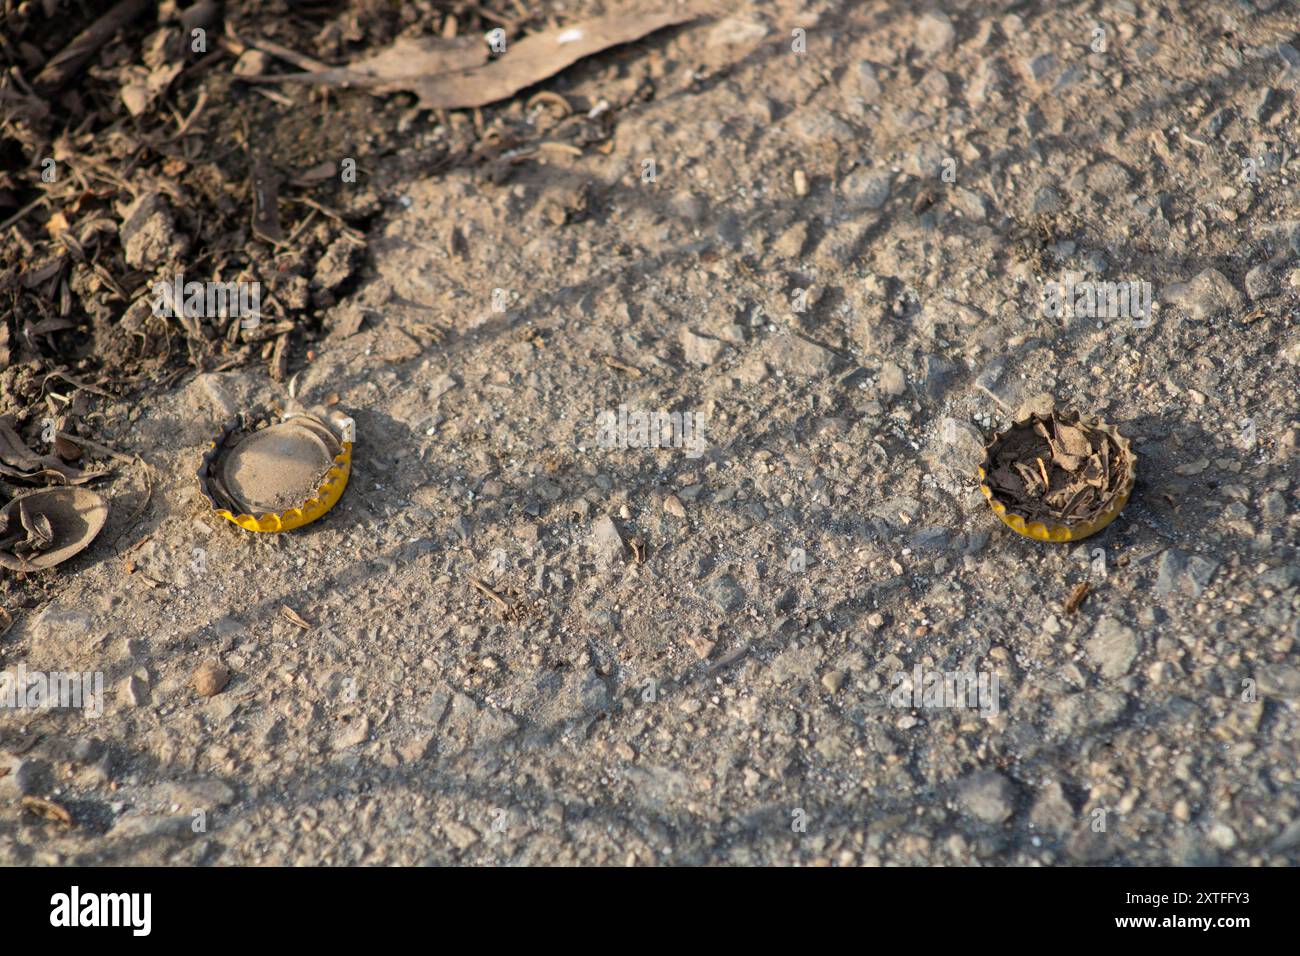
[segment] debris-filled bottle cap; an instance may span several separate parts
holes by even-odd
[[[1045,415],[1035,411],[993,437],[979,471],[980,489],[1003,522],[1020,534],[1042,541],[1075,541],[1090,536],[1108,525],[1126,505],[1135,483],[1136,458],[1129,443],[1113,426],[1096,420],[1083,420],[1077,413],[1053,411]]]

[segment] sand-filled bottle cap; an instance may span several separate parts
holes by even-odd
[[[15,571],[30,571],[54,567],[84,550],[102,530],[108,515],[108,503],[99,494],[81,487],[54,487],[39,490],[11,500],[0,512],[0,565]]]
[[[1098,420],[1085,420],[1075,412],[1052,412],[1046,415],[1036,412],[1016,421],[1010,428],[996,434],[987,447],[984,461],[979,469],[980,489],[1003,522],[1020,534],[1042,541],[1074,541],[1090,536],[1108,525],[1126,505],[1135,483],[1136,457],[1129,442],[1112,426]]]
[[[271,532],[288,530],[310,523],[333,507],[343,492],[350,472],[354,427],[352,420],[337,413],[317,414],[299,413],[274,421],[252,422],[244,415],[228,424],[203,458],[198,474],[201,491],[216,513],[251,531]]]

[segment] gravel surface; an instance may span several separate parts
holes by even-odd
[[[1289,2],[951,3],[926,14],[905,3],[739,2],[727,13],[653,35],[610,70],[587,64],[547,85],[583,108],[643,90],[619,115],[608,151],[544,149],[516,164],[430,173],[425,151],[450,128],[413,110],[398,148],[358,179],[381,209],[359,247],[330,247],[313,282],[338,293],[336,334],[291,379],[306,405],[336,400],[357,422],[354,473],[339,506],[310,527],[284,535],[250,535],[206,512],[193,477],[203,451],[230,410],[289,397],[261,368],[182,376],[172,391],[112,405],[96,436],[153,467],[148,510],[139,470],[121,464],[108,526],[94,546],[31,591],[10,579],[0,585],[15,624],[0,641],[0,667],[104,673],[103,713],[0,711],[0,864],[1295,864],[1300,861],[1300,503],[1297,499],[1300,238],[1297,6]],[[1085,543],[1048,545],[1016,536],[993,516],[973,477],[989,430],[1051,402],[1103,416],[1135,443],[1139,483],[1121,517]],[[1150,283],[1148,316],[1048,315],[1049,284]],[[131,249],[184,243],[142,206]],[[73,818],[72,828],[22,808],[23,796],[52,800]],[[1083,581],[1091,590],[1073,613],[1064,604]]]

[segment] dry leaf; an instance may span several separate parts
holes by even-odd
[[[352,62],[348,66],[281,75],[259,76],[241,76],[240,80],[246,82],[297,82],[338,87],[356,87],[378,93],[385,93],[412,88],[409,84],[440,74],[471,69],[486,62],[488,58],[488,48],[481,37],[444,38],[440,37],[400,38],[383,51]]]
[[[50,216],[45,225],[45,228],[52,238],[56,239],[68,229],[69,225],[68,221],[62,213],[56,211]]]
[[[605,17],[529,35],[512,46],[499,58],[480,67],[421,80],[410,87],[418,96],[420,106],[426,109],[447,109],[479,107],[504,99],[557,73],[582,59],[612,47],[632,42],[658,30],[694,19],[695,13],[667,12],[656,14]]]
[[[0,417],[0,476],[28,482],[43,480],[56,484],[84,484],[101,476],[93,473],[89,474],[65,463],[55,455],[40,456],[30,448],[12,426],[10,417]]]
[[[24,796],[21,801],[22,810],[32,813],[47,820],[59,823],[67,827],[74,827],[74,822],[69,812],[61,805],[49,800],[32,796]]]
[[[401,38],[380,53],[355,61],[347,69],[321,71],[310,78],[315,83],[364,86],[380,94],[408,88],[402,84],[450,72],[467,70],[482,65],[488,59],[488,48],[480,37],[445,38],[437,37]]]
[[[337,86],[353,86],[379,93],[410,91],[417,94],[422,109],[454,109],[484,106],[509,97],[556,74],[580,60],[615,46],[629,43],[664,28],[694,19],[695,13],[669,12],[654,14],[603,17],[531,34],[510,45],[498,59],[487,61],[488,50],[481,37],[401,39],[379,53],[354,62],[347,67],[276,76],[240,78],[248,82],[300,82]]]

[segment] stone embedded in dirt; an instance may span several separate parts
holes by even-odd
[[[949,202],[953,209],[957,211],[965,218],[977,222],[982,221],[987,217],[989,209],[988,201],[984,195],[977,190],[969,189],[959,186],[954,186],[950,191]]]
[[[716,647],[716,642],[699,635],[692,634],[687,636],[686,641],[699,659],[703,660],[707,659]]]
[[[803,222],[797,222],[785,231],[772,246],[772,252],[783,259],[794,260],[798,259],[808,240],[808,231],[807,224]]]
[[[949,461],[954,471],[964,475],[974,475],[984,457],[984,440],[979,430],[968,423],[949,417],[942,420],[940,427],[940,435],[943,442],[950,448]]]
[[[1066,852],[1073,861],[1086,864],[1098,864],[1114,853],[1107,831],[1096,830],[1087,822],[1076,827],[1075,831],[1066,844]]]
[[[1262,666],[1258,672],[1258,690],[1262,695],[1290,700],[1300,699],[1300,669],[1288,664],[1276,663]]]
[[[427,393],[429,401],[435,401],[443,395],[452,390],[459,387],[460,383],[456,378],[449,374],[443,373],[434,378]]]
[[[741,385],[754,386],[760,385],[768,378],[770,370],[766,362],[759,355],[751,355],[738,366],[734,373],[734,377]]]
[[[1244,281],[1246,291],[1251,300],[1260,300],[1280,293],[1290,261],[1286,256],[1256,265],[1246,273]]]
[[[1170,548],[1163,553],[1157,563],[1157,575],[1154,587],[1155,594],[1163,597],[1178,591],[1193,597],[1199,597],[1213,577],[1219,565],[1219,561],[1200,555],[1189,556],[1175,548]]]
[[[179,259],[189,247],[185,237],[177,233],[170,208],[160,192],[147,192],[135,200],[125,212],[119,233],[127,263],[133,267],[152,269]]]
[[[840,191],[848,202],[859,207],[872,210],[881,208],[889,197],[893,178],[889,170],[878,170],[865,167],[860,167],[845,177],[840,183]]]
[[[1261,516],[1271,522],[1279,522],[1285,520],[1289,510],[1286,497],[1280,492],[1274,490],[1264,495],[1260,500],[1259,504]]]
[[[955,37],[955,30],[949,17],[940,11],[934,11],[923,14],[916,23],[916,45],[923,52],[931,55],[939,53],[953,45]]]
[[[1135,632],[1112,618],[1103,618],[1096,626],[1086,645],[1087,654],[1104,679],[1115,679],[1127,674],[1139,652],[1139,639]]]
[[[923,359],[922,366],[922,379],[924,392],[928,398],[937,399],[941,397],[944,391],[946,382],[951,375],[956,371],[956,366],[940,356],[927,354]]]
[[[1076,413],[1054,413],[1045,417],[1036,413],[998,434],[987,450],[984,481],[996,500],[1027,521],[1039,521],[1071,527],[1089,522],[1106,512],[1129,485],[1133,468],[1132,456],[1107,429],[1084,422]]]
[[[820,680],[822,687],[829,693],[833,694],[838,693],[845,681],[847,675],[845,671],[841,669],[832,669],[823,673]]]
[[[41,761],[22,757],[13,757],[0,761],[0,796],[12,799],[34,794],[41,790],[48,781],[48,769]]]
[[[954,325],[963,329],[972,329],[985,322],[985,316],[979,309],[950,299],[937,299],[926,302],[920,313],[914,320],[918,330],[927,337],[934,337],[943,325]]]
[[[120,817],[107,834],[108,840],[153,840],[175,838],[182,838],[193,833],[193,819],[190,813],[173,814],[131,814]]]
[[[808,144],[824,145],[828,143],[845,142],[855,137],[855,130],[828,110],[813,107],[798,111],[788,120],[787,127],[794,138]]]
[[[979,771],[964,779],[958,786],[959,799],[966,811],[979,820],[992,824],[1001,824],[1013,815],[1016,790],[1012,783],[1003,775],[995,771]]]
[[[702,366],[709,366],[718,360],[726,349],[726,345],[720,340],[696,333],[687,327],[682,327],[680,334],[681,341],[686,360],[692,364]]]
[[[833,368],[837,360],[836,354],[828,349],[799,335],[789,335],[773,341],[769,356],[774,364],[784,371],[786,375],[802,378],[814,378],[824,375]]]
[[[625,544],[621,533],[616,523],[608,515],[602,515],[596,519],[593,524],[589,542],[598,559],[607,565],[612,564],[623,557],[625,553]]]
[[[77,740],[73,747],[72,758],[78,764],[90,764],[99,760],[107,752],[104,742],[96,737],[84,737]]]
[[[1242,296],[1225,276],[1218,269],[1208,268],[1186,282],[1172,284],[1166,288],[1162,297],[1165,302],[1183,309],[1192,320],[1203,321],[1225,314],[1236,316],[1244,307]]]
[[[881,97],[883,90],[878,80],[874,66],[868,61],[862,60],[845,72],[844,84],[851,95],[861,100],[863,104],[869,105],[877,102]]]
[[[424,730],[417,733],[410,739],[397,746],[397,753],[405,763],[417,763],[435,754],[437,749],[437,735],[431,731]]]
[[[906,392],[906,376],[902,369],[894,362],[884,362],[877,377],[877,385],[882,394],[891,397],[898,397]]]
[[[105,637],[103,627],[95,628],[95,617],[81,606],[69,606],[59,601],[52,601],[29,625],[32,637],[28,664],[53,667],[77,660],[84,650],[95,647]]]
[[[1055,70],[1058,64],[1058,60],[1055,53],[1048,52],[1024,58],[1021,62],[1022,73],[1034,83],[1044,83]]]
[[[333,342],[340,341],[358,333],[364,323],[368,312],[352,301],[338,306],[332,310],[327,318],[327,326],[329,330],[326,341]]]
[[[470,827],[450,820],[442,824],[442,829],[454,847],[458,850],[463,851],[471,847],[480,840],[479,833]]]
[[[340,237],[330,244],[318,262],[310,283],[312,289],[332,292],[350,278],[359,259],[362,246],[347,237]]]
[[[233,74],[237,76],[257,76],[265,73],[270,62],[269,56],[261,50],[247,49],[239,57],[232,69]]]
[[[720,610],[726,612],[732,612],[737,610],[744,604],[745,594],[732,576],[724,574],[706,583],[703,588],[704,595]]]
[[[148,701],[149,687],[145,679],[137,674],[131,674],[118,686],[117,701],[120,706],[126,708],[133,708],[141,706]]]
[[[915,552],[939,551],[947,548],[950,542],[950,533],[948,528],[940,526],[932,526],[913,533],[908,539],[908,545]]]
[[[371,732],[371,722],[369,717],[362,716],[347,721],[331,738],[330,743],[331,749],[338,751],[346,750],[364,743],[368,740]]]
[[[233,803],[237,795],[235,790],[224,781],[214,778],[203,778],[177,784],[169,790],[168,796],[171,802],[178,803],[184,806],[207,807],[224,807]]]
[[[1078,822],[1077,812],[1067,797],[1064,789],[1059,782],[1052,780],[1044,786],[1035,800],[1029,814],[1029,822],[1036,828],[1060,835],[1066,832]]]
[[[1188,561],[1185,588],[1192,597],[1199,597],[1212,580],[1219,565],[1218,560],[1199,555],[1192,555]]]
[[[225,665],[214,659],[209,659],[200,664],[193,674],[191,681],[193,688],[198,695],[204,697],[211,697],[221,692],[228,684],[232,674]]]

